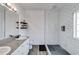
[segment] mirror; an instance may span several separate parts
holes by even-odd
[[[8,36],[11,35],[18,35],[19,33],[19,29],[16,28],[17,26],[16,22],[20,20],[19,19],[17,12],[10,11],[10,10],[5,7],[0,5],[0,38],[10,37]]]
[[[4,7],[0,5],[0,38],[3,38],[5,35],[5,33],[4,26],[5,28],[4,24],[4,20],[5,22],[4,17]]]

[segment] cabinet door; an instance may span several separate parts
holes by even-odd
[[[28,54],[29,50],[29,39],[25,42],[24,41],[23,47],[24,52],[23,50],[23,52],[25,55]]]
[[[27,55],[29,51],[29,40],[26,40],[24,43],[13,52],[12,55]]]
[[[22,55],[24,50],[23,47],[20,47],[14,51],[11,55]]]
[[[27,11],[27,12],[29,16],[29,21],[28,19],[30,33],[30,44],[36,45],[43,44],[44,44],[44,12],[42,11]]]

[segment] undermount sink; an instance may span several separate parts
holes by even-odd
[[[0,55],[5,55],[11,51],[11,48],[8,46],[3,46],[1,47],[0,48]]]

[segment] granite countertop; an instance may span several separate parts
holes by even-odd
[[[11,47],[11,51],[6,55],[8,55],[12,54],[23,42],[27,39],[21,40],[17,40],[14,38],[8,38],[0,41],[0,46],[7,46]]]

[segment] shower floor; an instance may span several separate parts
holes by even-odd
[[[47,55],[47,51],[44,49],[46,48],[44,48],[40,45],[33,45],[31,51],[30,49],[29,55]],[[40,49],[41,48],[43,49]]]
[[[71,55],[59,45],[47,45],[49,50],[52,56],[53,55]],[[48,55],[47,50],[46,52],[46,47],[43,45],[33,45],[31,51],[30,49],[29,55]]]
[[[48,47],[52,55],[71,55],[59,45],[48,45]]]

